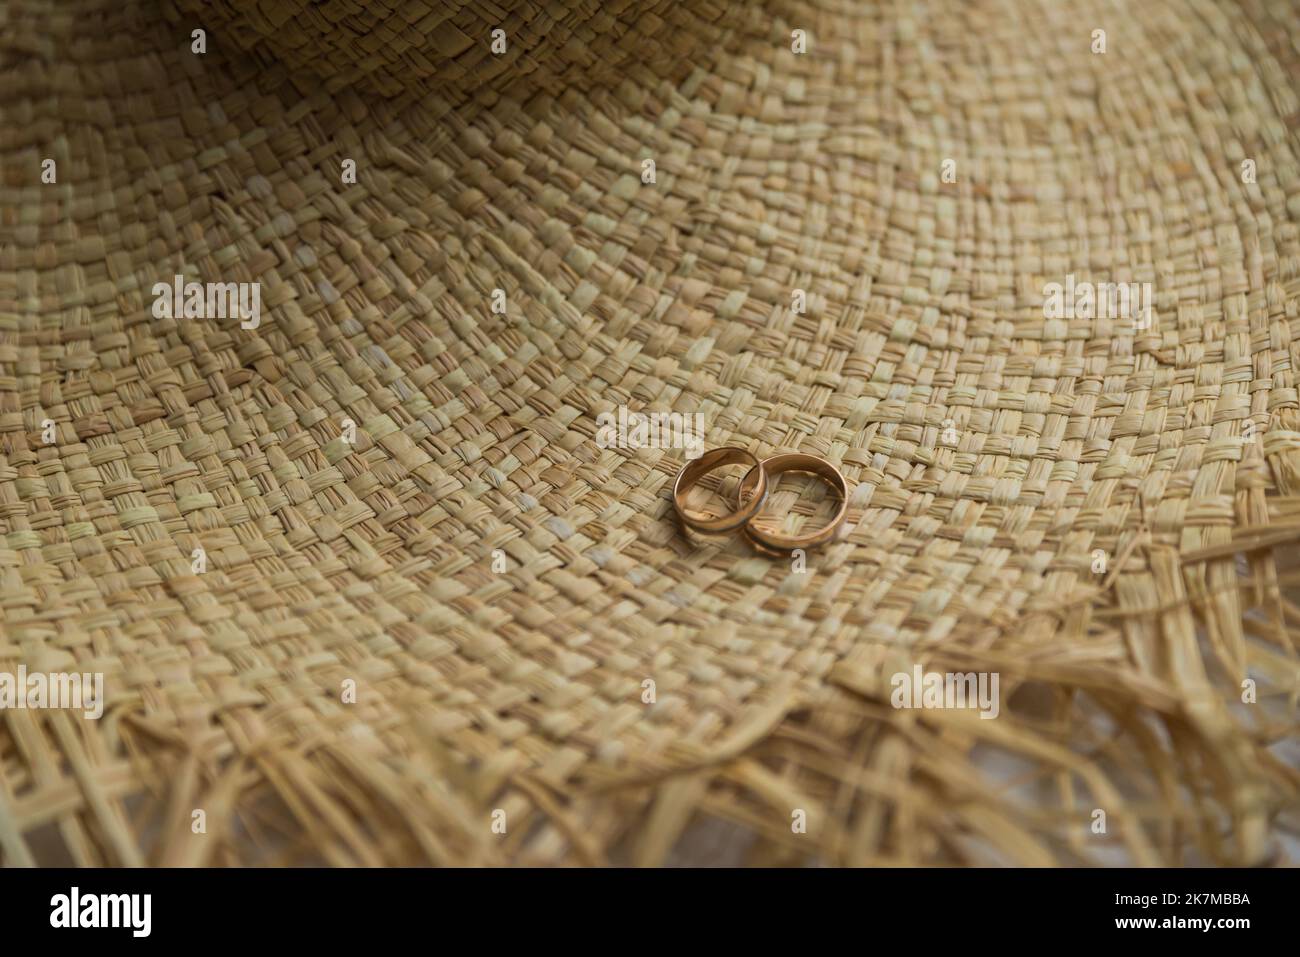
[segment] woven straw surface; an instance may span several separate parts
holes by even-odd
[[[1296,819],[1295,716],[1300,609],[1293,598],[1300,527],[1300,109],[1295,6],[1219,2],[773,3],[733,10],[693,3],[443,5],[224,1],[215,3],[2,0],[0,26],[0,669],[102,671],[109,705],[100,722],[59,711],[0,711],[0,861],[93,863],[661,863],[703,846],[752,863],[1273,862]],[[596,417],[619,408],[704,413],[708,444],[817,453],[839,464],[853,489],[847,530],[799,572],[741,542],[684,539],[668,501],[681,450],[600,448]],[[891,708],[890,675],[924,668],[1000,673],[1000,716]],[[1066,278],[1152,283],[1155,322],[1044,318],[1042,286]],[[260,281],[262,322],[153,317],[152,284]],[[514,45],[501,57],[486,52],[497,25]],[[1010,782],[986,772],[989,754],[1014,768]],[[195,27],[207,28],[207,53],[190,52]],[[808,52],[792,53],[791,30],[807,30]],[[1243,679],[1258,682],[1258,702],[1241,704]]]
[[[614,82],[628,70],[649,68],[656,83],[681,79],[690,73],[692,57],[726,36],[746,15],[746,5],[707,0],[558,0],[494,4],[421,0],[413,2],[375,3],[364,0],[280,0],[260,4],[244,0],[179,0],[196,21],[272,65],[283,61],[333,91],[358,85],[387,96],[417,91],[459,104],[486,89],[527,96],[541,89],[553,93]],[[497,29],[505,36],[508,56],[494,53],[491,42]]]

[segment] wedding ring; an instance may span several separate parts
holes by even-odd
[[[733,530],[743,525],[759,512],[766,498],[768,483],[767,473],[757,456],[739,447],[724,447],[711,450],[685,465],[678,474],[673,488],[673,502],[679,516],[686,525],[700,532],[715,533]],[[721,467],[736,464],[752,466],[742,481],[742,486],[757,472],[757,483],[749,503],[739,506],[739,511],[713,519],[703,519],[689,514],[684,505],[684,496],[707,473]]]
[[[753,544],[761,549],[782,552],[817,547],[831,540],[845,520],[849,498],[847,481],[835,466],[825,459],[804,453],[786,453],[762,460],[763,471],[768,479],[785,472],[805,472],[818,476],[833,488],[840,497],[840,507],[829,523],[818,529],[796,535],[784,535],[762,530],[750,520],[744,525],[744,532]],[[748,474],[737,489],[738,503],[744,500]]]

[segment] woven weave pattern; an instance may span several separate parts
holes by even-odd
[[[1279,859],[1277,831],[1295,823],[1300,781],[1271,748],[1295,738],[1300,520],[1300,98],[1299,18],[1289,4],[944,2],[925,14],[870,4],[772,2],[741,16],[702,4],[511,4],[500,19],[474,5],[238,2],[176,8],[145,2],[4,0],[0,19],[0,667],[104,672],[108,710],[98,723],[61,711],[0,711],[0,861],[130,864],[662,863],[722,821],[730,850],[756,863],[1265,862]],[[682,451],[599,447],[596,417],[619,408],[705,413],[708,445],[818,454],[838,464],[851,486],[848,532],[797,571],[732,539],[702,543],[682,536],[668,496]],[[889,676],[913,668],[1001,673],[1000,717],[891,708]],[[1045,317],[1043,287],[1067,278],[1152,284],[1154,322]],[[185,280],[261,283],[262,323],[154,316],[152,286]],[[975,760],[982,749],[1016,761],[1015,788],[990,780]],[[1092,809],[1107,810],[1109,834],[1089,833]],[[502,57],[488,52],[497,25],[513,44]],[[1246,677],[1259,682],[1259,704],[1239,704]],[[190,52],[194,27],[207,28],[207,53]],[[1092,29],[1107,30],[1107,53],[1090,52]],[[791,30],[807,30],[808,53],[792,53]]]
[[[240,47],[260,55],[265,63],[287,62],[300,75],[323,81],[329,91],[356,86],[388,97],[418,90],[451,102],[488,90],[545,90],[559,96],[566,90],[615,81],[630,69],[651,67],[659,80],[682,76],[690,67],[690,57],[715,42],[744,17],[744,5],[727,6],[711,0],[682,3],[671,0],[552,0],[501,5],[430,0],[376,4],[361,0],[279,0],[270,4],[236,0],[177,0],[196,23],[227,35]],[[500,31],[511,56],[493,55],[490,42],[494,31]]]

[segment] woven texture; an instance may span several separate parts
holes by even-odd
[[[632,69],[649,70],[656,81],[680,79],[690,72],[690,58],[722,38],[745,17],[745,4],[728,6],[715,0],[653,0],[558,0],[496,4],[424,1],[374,4],[365,0],[282,0],[260,4],[244,0],[178,0],[196,24],[215,31],[270,65],[284,62],[330,91],[357,86],[387,96],[419,91],[456,104],[488,90],[529,95],[540,89],[555,94],[615,81]],[[508,55],[493,52],[494,31],[501,31]]]
[[[779,2],[735,9],[696,4],[370,4],[0,1],[0,667],[104,672],[108,709],[97,723],[65,711],[0,710],[0,860],[5,864],[817,863],[1269,863],[1297,822],[1296,719],[1300,515],[1300,59],[1295,5],[1175,0],[1143,4]],[[837,463],[852,488],[847,531],[797,570],[731,539],[683,538],[669,500],[681,450],[601,448],[596,417],[619,408],[704,413],[707,445],[810,452]],[[891,708],[890,675],[913,668],[1000,673],[1001,715]],[[1154,324],[1044,316],[1043,287],[1066,278],[1152,284]],[[185,280],[261,283],[262,322],[154,317],[152,284]],[[507,30],[507,53],[489,53],[494,28]],[[784,485],[772,508],[792,508],[797,487]]]

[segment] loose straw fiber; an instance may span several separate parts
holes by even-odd
[[[66,710],[0,710],[0,863],[29,864],[1282,863],[1297,825],[1296,700],[1300,685],[1300,162],[1300,16],[1289,2],[1003,3],[435,3],[2,0],[0,41],[0,669],[103,672],[107,710],[98,722]],[[601,447],[596,418],[620,409],[704,414],[707,445],[821,454],[839,465],[852,487],[848,530],[798,570],[743,543],[684,539],[668,499],[682,449]],[[1000,714],[892,707],[891,676],[915,668],[1000,676]],[[154,283],[260,282],[261,321],[154,316]],[[1045,284],[1150,282],[1154,322],[1045,315]]]

